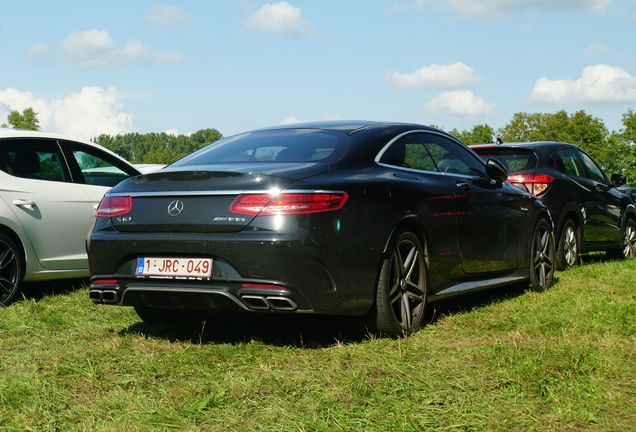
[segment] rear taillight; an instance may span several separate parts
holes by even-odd
[[[507,181],[522,189],[526,190],[535,196],[538,196],[546,192],[550,186],[554,181],[554,177],[549,175],[528,173],[529,174],[515,174],[509,175]]]
[[[124,215],[132,211],[132,196],[111,196],[107,194],[102,199],[96,211],[96,217],[108,218],[118,216]]]
[[[344,193],[290,193],[268,194],[242,194],[237,197],[230,206],[229,210],[236,213],[254,216],[257,215],[279,215],[306,214],[339,210],[346,202],[348,198],[348,194]]]

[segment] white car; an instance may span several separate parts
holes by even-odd
[[[0,305],[7,304],[18,295],[22,281],[29,281],[84,277],[88,275],[88,263],[85,247],[85,240],[94,220],[94,212],[105,192],[124,179],[140,174],[139,170],[114,153],[98,145],[55,134],[11,129],[0,129]]]

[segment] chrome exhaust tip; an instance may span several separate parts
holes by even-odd
[[[240,298],[246,306],[251,309],[260,310],[267,310],[271,308],[263,296],[245,295]]]
[[[290,299],[286,297],[270,296],[271,297],[266,297],[266,301],[273,310],[286,311],[292,311],[297,309],[297,305]]]
[[[102,301],[105,303],[116,303],[118,300],[118,294],[116,291],[112,290],[105,290],[101,292],[102,296]]]
[[[89,299],[95,303],[101,303],[102,301],[102,291],[100,290],[90,290],[89,293]]]

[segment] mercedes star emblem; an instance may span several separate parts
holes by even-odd
[[[177,216],[182,212],[184,207],[184,203],[182,201],[178,200],[173,200],[168,206],[168,211],[169,215],[173,216]]]

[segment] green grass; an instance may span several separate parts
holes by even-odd
[[[328,430],[521,430],[636,430],[636,261],[592,263],[558,275],[558,283],[546,293],[533,293],[520,288],[507,288],[436,306],[432,322],[416,335],[400,340],[366,338],[348,330],[350,323],[345,320],[319,319],[255,319],[221,318],[206,322],[205,326],[153,329],[140,323],[132,309],[91,305],[85,288],[20,302],[0,311],[0,430],[124,430]]]

